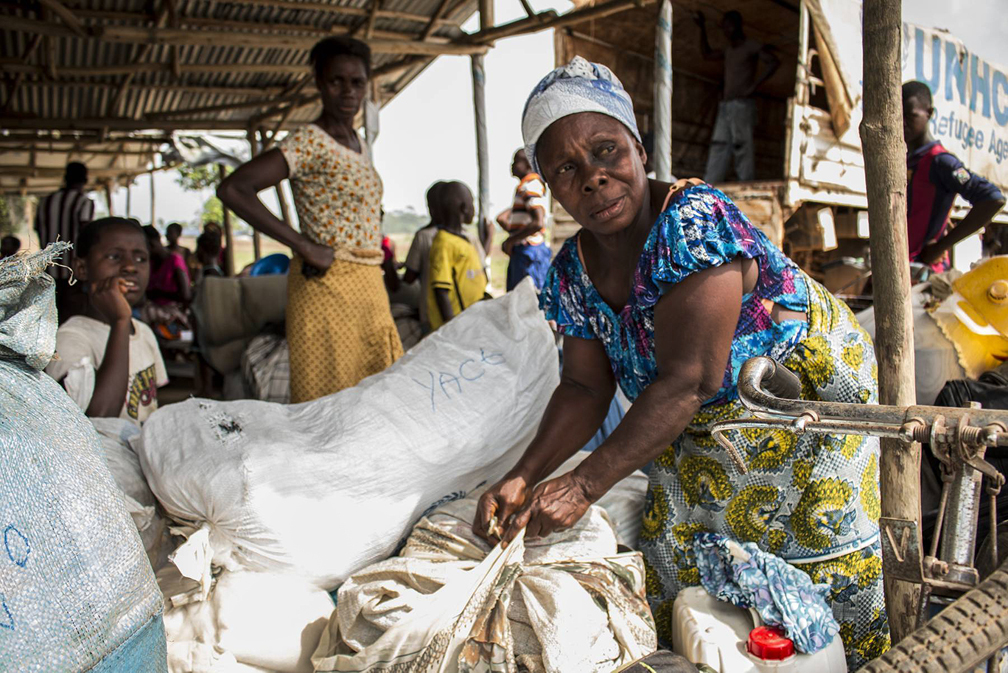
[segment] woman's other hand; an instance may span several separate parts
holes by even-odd
[[[301,254],[306,264],[317,269],[323,273],[329,269],[333,263],[334,259],[334,252],[332,248],[328,246],[317,244],[313,242],[307,242],[304,249]]]
[[[575,525],[584,515],[593,501],[585,484],[572,471],[559,477],[539,484],[534,490],[528,501],[506,527],[501,536],[502,542],[505,546],[525,527],[527,538],[543,538],[556,531],[565,530]]]
[[[485,492],[479,501],[475,518],[472,529],[475,534],[491,542],[499,540],[506,523],[521,507],[526,501],[529,489],[528,481],[524,476],[508,475]]]
[[[130,320],[132,316],[132,310],[126,296],[129,291],[135,287],[135,283],[114,275],[99,282],[93,288],[90,300],[95,309],[108,320],[110,324]]]

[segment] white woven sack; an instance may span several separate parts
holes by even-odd
[[[197,568],[182,571],[190,576],[207,574],[209,562],[226,568],[298,573],[326,590],[336,587],[354,571],[391,554],[425,510],[500,478],[517,460],[534,436],[546,405],[559,380],[556,348],[530,280],[503,298],[475,304],[415,347],[386,371],[366,379],[357,386],[312,402],[289,406],[254,401],[220,402],[197,399],[163,408],[151,416],[136,447],[149,485],[169,516],[186,524],[189,534],[203,527],[210,534],[202,548],[180,550]]]
[[[0,671],[70,671],[166,671],[166,659],[161,596],[134,525],[104,461],[95,429],[62,388],[42,371],[54,353],[56,318],[52,280],[43,269],[68,246],[58,243],[41,253],[17,256],[0,262],[0,548]]]

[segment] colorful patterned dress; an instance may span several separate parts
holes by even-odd
[[[647,565],[647,591],[662,641],[671,644],[672,603],[681,588],[700,583],[691,543],[698,532],[714,532],[757,545],[807,571],[816,582],[832,585],[831,601],[852,671],[889,648],[889,633],[883,594],[879,536],[878,440],[856,436],[794,435],[786,432],[757,429],[730,432],[728,436],[743,455],[749,473],[741,474],[709,433],[712,422],[748,416],[736,393],[740,365],[752,356],[767,355],[782,362],[801,377],[804,399],[864,403],[877,403],[877,370],[872,343],[849,310],[803,272],[750,223],[723,193],[704,184],[678,192],[658,218],[644,246],[627,306],[617,313],[601,298],[584,269],[578,250],[578,236],[569,240],[553,262],[540,300],[546,315],[564,335],[602,341],[622,391],[633,401],[658,374],[654,354],[654,307],[666,290],[691,274],[745,257],[757,262],[760,280],[743,301],[721,389],[705,403],[685,430],[656,462],[651,474],[640,544]],[[773,321],[772,305],[807,315],[807,319]]]
[[[320,127],[309,123],[292,132],[279,146],[288,166],[292,192],[302,232],[313,242],[333,247],[335,260],[324,276],[304,277],[301,257],[295,255],[289,268],[286,330],[289,347],[291,403],[306,402],[356,385],[359,381],[388,367],[402,354],[402,346],[391,313],[381,267],[383,259],[380,208],[383,185],[366,152],[358,153],[340,144]]]

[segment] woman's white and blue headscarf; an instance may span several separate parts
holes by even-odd
[[[585,112],[595,112],[611,116],[624,124],[640,143],[641,137],[636,124],[632,101],[618,78],[606,66],[590,62],[576,55],[567,65],[555,69],[540,81],[527,100],[522,117],[522,131],[527,157],[533,170],[539,173],[539,168],[536,158],[536,145],[543,132],[554,122],[569,115]]]

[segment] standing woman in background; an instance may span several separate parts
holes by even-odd
[[[391,313],[381,268],[383,259],[380,209],[383,187],[366,147],[354,129],[354,119],[364,100],[370,74],[370,48],[352,37],[330,37],[317,42],[310,55],[323,108],[320,118],[295,130],[275,148],[241,166],[220,184],[217,193],[222,202],[257,230],[289,246],[294,253],[288,276],[287,337],[290,351],[291,403],[305,402],[351,387],[367,376],[383,371],[403,353]],[[286,178],[290,178],[301,234],[286,225],[266,208],[256,195]]]

